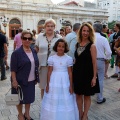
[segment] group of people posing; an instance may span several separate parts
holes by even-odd
[[[21,40],[23,44],[13,52],[11,56],[11,75],[12,93],[14,94],[18,93],[16,91],[18,84],[21,86],[23,93],[23,99],[17,107],[18,113],[18,120],[34,120],[30,116],[29,112],[30,110],[30,104],[34,102],[35,98],[35,86],[38,82],[41,90],[41,97],[42,101],[40,111],[40,120],[88,120],[88,112],[91,105],[91,96],[96,94],[97,98],[96,103],[99,104],[105,103],[106,99],[103,95],[103,91],[105,71],[105,66],[107,62],[111,60],[111,50],[110,45],[106,37],[102,36],[103,32],[102,33],[103,25],[100,23],[96,23],[92,25],[86,22],[80,25],[80,23],[75,23],[73,26],[73,31],[63,36],[62,37],[64,30],[61,30],[61,35],[55,32],[56,22],[52,19],[46,19],[44,26],[44,32],[39,34],[33,45],[33,35],[28,31],[23,31],[20,35]],[[23,104],[25,104],[25,114],[22,110]],[[119,49],[115,48],[116,52]]]

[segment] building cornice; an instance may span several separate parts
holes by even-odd
[[[92,9],[92,8],[88,10],[88,8],[86,8],[78,6],[73,7],[73,6],[58,5],[42,4],[37,4],[23,3],[25,4],[21,3],[10,3],[2,2],[4,3],[0,3],[0,8],[1,10],[12,11],[27,12],[43,13],[48,14],[46,13],[51,14],[57,14],[68,15],[72,14],[73,16],[76,15],[89,16],[101,16],[108,17],[108,11],[99,9]],[[99,12],[99,15],[98,14]]]

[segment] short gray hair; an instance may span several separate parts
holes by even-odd
[[[73,31],[75,31],[79,29],[80,27],[80,23],[75,23],[73,26]]]
[[[44,26],[45,28],[48,23],[53,23],[55,28],[56,24],[56,23],[54,19],[50,18],[46,20],[44,24]]]
[[[101,33],[101,32],[103,28],[102,24],[100,23],[95,23],[93,26],[93,27],[95,31],[96,32]]]

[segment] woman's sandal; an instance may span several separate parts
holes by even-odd
[[[24,116],[25,120],[33,120],[30,116],[30,119],[28,119],[25,115],[24,113]]]
[[[88,115],[86,119],[87,120],[88,120]],[[81,118],[81,120],[82,120],[82,119]]]
[[[23,116],[23,120],[24,120],[24,116],[22,115],[18,115],[18,120],[22,120],[21,119]]]

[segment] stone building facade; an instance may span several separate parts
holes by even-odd
[[[56,22],[57,23],[56,30],[59,30],[63,25],[63,23],[71,23],[72,25],[77,22],[81,22],[80,23],[87,21],[92,21],[90,22],[98,21],[98,20],[102,22],[103,21],[108,21],[108,12],[105,10],[97,9],[93,8],[89,8],[89,9],[76,4],[76,2],[71,3],[68,5],[63,5],[65,4],[59,5],[54,4],[50,1],[52,0],[0,0],[0,17],[2,17],[1,21],[0,22],[2,29],[4,29],[3,25],[2,25],[4,22],[4,19],[9,18],[10,19],[5,20],[7,23],[5,28],[6,32],[10,39],[13,39],[15,35],[18,31],[18,28],[21,27],[24,29],[32,30],[35,29],[39,33],[40,28],[42,28],[44,23],[46,19],[51,18],[53,18]],[[4,17],[5,15],[5,18]]]
[[[96,1],[97,8],[102,9],[106,10],[104,9],[106,9],[107,12],[108,10],[108,16],[109,16],[108,20],[109,22],[116,21],[120,21],[120,0],[96,0],[95,3]]]

